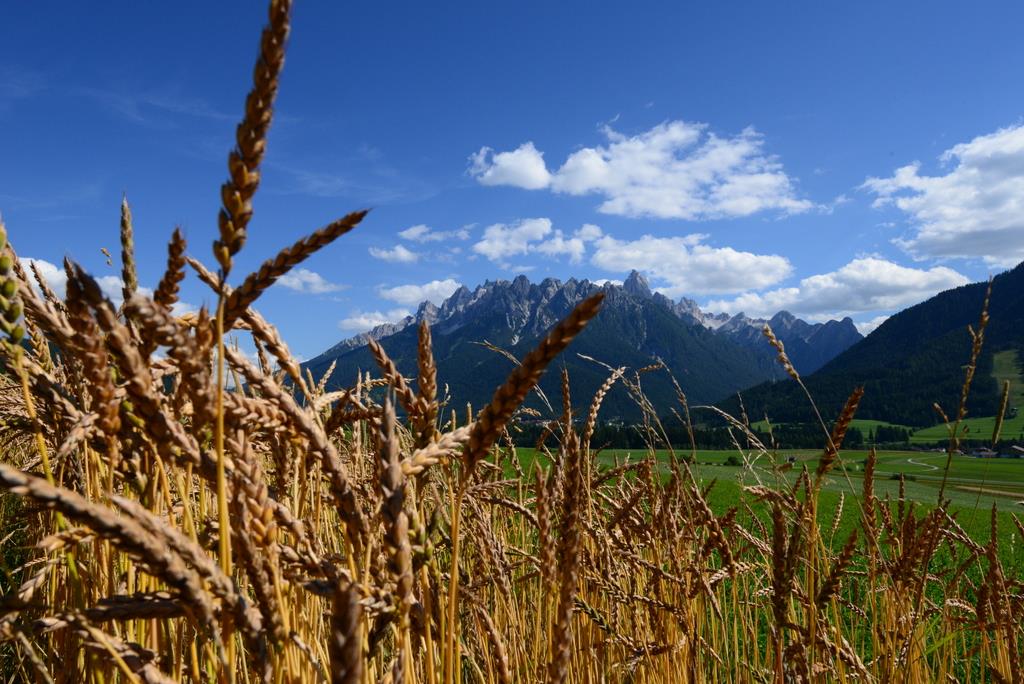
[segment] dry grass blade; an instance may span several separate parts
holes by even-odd
[[[762,331],[764,336],[771,345],[777,351],[777,358],[780,364],[791,378],[796,381],[800,382],[800,377],[788,356],[782,341],[778,339],[769,324],[764,324]]]
[[[614,370],[601,386],[595,394],[592,400],[585,425],[581,440],[581,444],[584,449],[589,452],[590,445],[597,422],[598,413],[606,395],[625,372],[626,367],[621,367]]]
[[[283,64],[292,0],[273,0],[270,5],[268,23],[262,33],[259,56],[253,74],[253,86],[246,99],[245,114],[236,131],[236,147],[228,156],[229,179],[221,188],[222,207],[218,219],[220,237],[214,244],[214,255],[225,274],[231,269],[232,257],[243,247],[247,234],[247,227],[253,212],[251,201],[260,181],[259,167],[265,152],[267,133],[271,122],[273,105],[278,89],[278,81]]]
[[[417,361],[418,369],[417,396],[418,406],[417,426],[418,430],[418,446],[424,446],[435,440],[438,434],[436,424],[439,409],[437,399],[437,370],[432,349],[432,339],[429,324],[425,321],[421,321],[418,331]]]
[[[567,448],[567,457],[571,459],[567,476],[558,549],[559,561],[558,573],[559,591],[558,607],[550,644],[551,658],[549,663],[547,680],[549,684],[559,684],[566,680],[571,651],[572,636],[570,632],[570,625],[574,611],[579,569],[580,541],[579,527],[582,487],[581,449],[570,432]]]
[[[512,684],[513,678],[505,644],[491,617],[485,608],[477,606],[476,611],[477,616],[484,628],[489,640],[495,666],[500,684]]]
[[[362,681],[363,665],[363,658],[360,633],[361,609],[356,588],[350,584],[338,586],[333,596],[330,625],[329,648],[331,671],[331,684],[358,684]]]
[[[342,218],[327,225],[279,252],[277,256],[264,262],[257,271],[249,275],[226,299],[224,311],[224,329],[230,329],[233,324],[260,295],[293,267],[301,263],[310,256],[357,226],[368,211],[357,211],[349,214]]]
[[[995,424],[993,429],[992,442],[993,448],[997,445],[999,441],[1004,421],[1008,406],[1010,389],[1010,380],[1005,380],[1003,386],[1000,404],[996,417]]]
[[[387,381],[394,391],[404,410],[411,416],[416,416],[419,412],[420,405],[417,397],[382,346],[377,341],[370,339],[367,345]]]
[[[146,564],[152,574],[180,592],[192,611],[197,612],[198,625],[212,625],[215,621],[214,607],[195,572],[189,569],[180,556],[130,518],[115,515],[109,508],[89,501],[72,491],[49,484],[45,480],[27,475],[5,464],[0,464],[0,486],[21,497],[26,497],[57,510],[69,518],[79,522]]]
[[[126,197],[123,197],[121,207],[120,235],[122,266],[123,300],[127,301],[134,295],[138,288],[137,269],[135,259],[134,234],[131,211]]]
[[[137,645],[126,642],[118,636],[105,632],[94,626],[86,616],[76,613],[69,613],[56,618],[43,618],[35,624],[36,631],[48,631],[70,627],[80,634],[86,647],[99,652],[116,662],[128,681],[140,682],[144,684],[172,684],[174,680],[161,672],[153,663],[156,654]]]
[[[510,375],[506,382],[496,391],[490,404],[479,414],[464,455],[467,477],[495,442],[511,416],[537,382],[548,364],[560,353],[597,313],[604,298],[603,293],[598,293],[581,302],[568,317],[555,326],[536,349],[530,352]]]
[[[839,450],[845,438],[846,433],[856,413],[857,408],[864,393],[863,387],[857,387],[851,394],[834,426],[830,436],[829,443],[815,471],[816,482],[826,475],[837,462],[839,455]]]
[[[294,427],[309,440],[311,450],[319,459],[329,478],[332,494],[340,508],[339,512],[349,531],[349,542],[360,548],[368,528],[347,471],[338,454],[337,449],[330,441],[322,428],[313,420],[309,414],[298,406],[292,396],[288,394],[274,381],[261,373],[236,351],[225,349],[226,358],[233,367],[239,370],[248,382],[259,389],[264,397],[273,402],[289,419]]]
[[[180,228],[175,228],[168,246],[168,255],[166,269],[153,295],[154,301],[169,310],[178,300],[179,284],[185,277],[184,269],[186,263],[185,259],[186,241]]]

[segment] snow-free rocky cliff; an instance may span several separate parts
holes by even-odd
[[[483,405],[511,369],[510,362],[479,344],[485,341],[509,350],[518,357],[528,352],[548,330],[586,297],[601,290],[606,294],[601,312],[555,364],[569,368],[579,398],[598,388],[607,370],[579,356],[584,353],[613,366],[644,367],[657,357],[665,361],[693,403],[712,402],[734,392],[783,374],[760,330],[766,320],[705,312],[691,299],[672,300],[651,290],[646,279],[635,270],[621,285],[572,279],[564,282],[551,278],[532,284],[524,275],[511,280],[488,281],[472,290],[462,286],[439,306],[424,301],[414,315],[396,323],[383,325],[343,341],[305,364],[317,377],[336,361],[330,386],[348,386],[359,370],[372,370],[374,363],[365,346],[369,339],[379,340],[406,375],[416,377],[416,325],[425,319],[431,326],[440,383],[447,383],[452,400]],[[850,319],[811,324],[782,311],[769,321],[800,373],[810,373],[862,338]],[[675,402],[675,392],[666,374],[644,375],[644,390],[652,401]],[[624,391],[606,400],[605,415],[634,415],[635,407]]]

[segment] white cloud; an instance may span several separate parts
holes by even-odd
[[[855,322],[856,327],[861,334],[866,336],[876,329],[891,316],[887,314],[883,314],[865,321]]]
[[[461,284],[453,279],[435,280],[421,285],[411,284],[392,287],[378,287],[378,295],[384,299],[408,306],[414,306],[424,301],[430,301],[435,304],[440,304],[459,288]]]
[[[580,229],[576,231],[575,236],[586,242],[593,241],[599,238],[604,234],[601,228],[593,224],[583,224]]]
[[[338,327],[342,330],[348,332],[365,332],[379,325],[398,322],[411,314],[407,309],[396,308],[386,312],[376,311],[366,312],[358,310],[354,311],[347,317],[338,322]]]
[[[535,148],[532,142],[527,142],[511,152],[495,153],[490,147],[484,147],[470,157],[471,163],[470,173],[483,185],[508,185],[528,189],[543,189],[551,183],[551,176],[546,167],[542,153]]]
[[[427,226],[423,224],[418,224],[399,232],[398,235],[403,239],[415,241],[419,241],[432,232],[431,229]]]
[[[418,224],[399,232],[398,235],[403,239],[419,243],[436,242],[451,240],[465,240],[469,238],[470,234],[469,229],[465,227],[456,230],[446,231],[440,231],[434,230],[427,226],[422,224]]]
[[[536,219],[525,219],[512,224],[494,224],[485,228],[482,239],[473,245],[473,251],[499,263],[503,268],[510,269],[507,262],[508,257],[537,253],[550,257],[567,256],[572,264],[581,263],[586,251],[586,244],[596,241],[603,233],[599,227],[591,224],[585,224],[569,237],[561,229],[553,229],[551,219],[543,218]],[[523,270],[522,266],[513,270]]]
[[[66,296],[67,274],[63,268],[45,260],[23,257],[18,258],[31,275],[30,265],[34,264],[36,268],[52,290],[63,300]],[[120,306],[123,301],[123,282],[121,278],[113,275],[99,276],[91,274],[105,296],[116,306]],[[148,294],[152,294],[152,291],[145,288],[139,288]]]
[[[339,291],[345,287],[328,281],[319,274],[304,268],[296,268],[279,278],[277,282],[282,286],[293,291],[314,294],[322,294]]]
[[[398,263],[411,263],[419,260],[419,254],[410,250],[402,245],[397,245],[391,250],[373,247],[369,248],[370,255],[381,260]]]
[[[503,261],[511,256],[522,255],[526,254],[530,251],[531,243],[542,239],[552,232],[552,224],[549,218],[538,218],[536,219],[525,219],[513,224],[494,224],[485,228],[482,239],[473,245],[473,251],[484,256],[493,261]]]
[[[537,245],[536,250],[541,253],[553,257],[563,255],[568,256],[570,263],[575,264],[581,263],[585,250],[585,246],[583,240],[577,237],[568,238],[564,237],[563,233],[559,229],[554,237]]]
[[[66,296],[66,288],[67,276],[65,270],[48,261],[29,257],[18,257],[22,266],[31,277],[34,286],[35,280],[31,267],[34,265],[36,269],[45,281],[48,286],[63,300]],[[120,281],[117,286],[120,287]]]
[[[1000,130],[954,146],[941,156],[942,163],[955,165],[946,175],[930,176],[920,174],[920,162],[898,168],[890,178],[868,178],[863,186],[876,194],[875,207],[894,205],[908,215],[915,231],[907,238],[896,240],[897,244],[918,258],[939,257],[980,258],[993,265],[1011,266],[1024,258],[1024,124]]]
[[[31,269],[32,264],[49,287],[61,300],[66,298],[67,275],[64,269],[48,261],[29,257],[19,257],[19,261],[28,273],[34,287],[39,290]],[[102,291],[115,307],[120,307],[123,302],[123,282],[121,278],[113,275],[99,276],[90,273]],[[187,302],[177,301],[172,308],[172,313],[178,316],[198,311],[198,307]],[[154,291],[150,288],[141,286],[137,288],[140,293],[152,298]]]
[[[680,237],[657,237],[645,235],[635,240],[619,240],[610,236],[604,236],[597,240],[591,262],[606,271],[625,272],[635,269],[656,279],[653,288],[671,297],[688,294],[740,292],[752,288],[763,288],[775,284],[790,275],[792,269],[788,259],[777,255],[762,255],[738,251],[729,247],[716,248],[702,243],[706,235],[696,234]]]
[[[818,319],[869,312],[898,310],[917,303],[943,290],[969,283],[965,276],[947,267],[920,269],[902,266],[878,257],[869,256],[855,259],[836,271],[803,278],[797,287],[781,288],[761,293],[745,293],[731,300],[712,301],[707,306],[708,310],[736,313],[741,311],[752,316],[769,316],[781,310]]]
[[[545,189],[573,195],[597,194],[605,198],[599,209],[604,213],[636,217],[672,218],[698,220],[746,216],[765,210],[799,213],[815,208],[814,203],[797,197],[794,184],[775,157],[763,153],[763,137],[750,127],[733,137],[723,139],[708,131],[705,124],[671,120],[636,136],[625,136],[606,126],[603,131],[608,140],[608,145],[581,149],[571,154],[556,172],[549,172],[539,151],[529,142],[511,152],[495,153],[486,147],[472,157],[471,173],[483,185],[510,185],[527,189]]]

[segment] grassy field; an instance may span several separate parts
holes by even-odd
[[[957,455],[951,461],[945,496],[957,507],[988,511],[993,504],[1002,512],[1024,514],[1024,459],[979,459]],[[946,461],[946,453],[907,451],[883,451],[877,453],[876,482],[875,489],[879,496],[898,497],[899,475],[904,474],[906,498],[929,506],[936,503]],[[790,455],[796,458],[795,467],[780,473],[766,455],[749,460],[749,467],[724,465],[732,457],[740,457],[736,450],[697,450],[693,472],[701,482],[734,482],[744,485],[781,482],[791,483],[802,464],[813,470],[822,452],[813,450],[784,450],[780,452],[780,460],[783,464]],[[841,458],[846,467],[843,471],[835,471],[823,484],[823,491],[859,495],[862,488],[863,463],[869,453],[865,450],[841,451]],[[604,466],[644,457],[644,451],[619,449],[602,451],[598,459]],[[535,450],[519,449],[520,458],[527,467],[537,458]],[[659,449],[657,456],[660,462],[667,462],[670,452]]]
[[[886,421],[867,419],[854,419],[851,423],[851,427],[855,427],[861,430],[866,439],[870,431],[874,430],[881,426],[888,427],[897,427],[909,430],[914,429],[909,427],[891,423]],[[768,421],[761,420],[750,424],[754,430],[764,432],[768,430]],[[777,428],[777,425],[772,426]]]
[[[950,503],[947,510],[976,543],[985,544],[991,532],[991,510],[995,506],[1000,534],[999,553],[1007,568],[1016,573],[1024,573],[1024,540],[1014,518],[1024,518],[1024,460],[979,459],[957,456],[951,461],[945,497]],[[813,471],[821,455],[818,450],[783,450],[780,454],[781,463],[791,456],[796,458],[796,467],[780,472],[766,456],[748,459],[749,467],[725,465],[727,460],[738,455],[736,450],[698,450],[691,469],[701,486],[712,486],[708,494],[708,502],[716,513],[723,514],[731,508],[748,504],[755,513],[767,520],[767,510],[743,489],[750,486],[790,487],[795,483],[799,465]],[[935,508],[947,454],[912,451],[878,451],[874,483],[875,496],[897,502],[900,497],[900,475],[904,476],[903,497],[923,509]],[[833,471],[824,481],[819,496],[819,523],[829,531],[828,543],[839,547],[861,524],[860,501],[863,489],[863,463],[869,454],[866,450],[847,450],[840,454],[846,469]],[[646,456],[643,450],[608,449],[598,456],[600,466],[611,467]],[[533,448],[517,450],[523,466],[528,470],[539,457]],[[666,449],[655,452],[666,476],[670,454]]]
[[[1024,372],[1016,351],[1009,350],[1000,352],[994,355],[992,376],[1001,387],[1004,381],[1010,381],[1009,406],[1018,409],[1013,417],[1004,419],[1001,431],[1002,438],[1007,439],[1024,440]],[[948,428],[942,424],[916,430],[911,427],[878,420],[862,419],[854,419],[850,426],[860,429],[866,440],[871,432],[881,426],[902,428],[911,431],[911,443],[920,445],[943,443],[949,440]],[[994,416],[968,417],[962,424],[962,435],[965,439],[982,440],[990,440],[994,431],[996,420]],[[761,420],[751,424],[754,430],[761,431],[768,431],[768,421]]]

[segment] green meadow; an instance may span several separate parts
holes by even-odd
[[[995,506],[999,520],[1000,542],[1004,556],[1014,566],[1024,568],[1024,541],[1013,518],[1024,519],[1024,459],[984,459],[955,455],[950,462],[944,498],[950,501],[949,511],[972,537],[981,544],[989,539],[991,508]],[[755,485],[792,486],[803,466],[813,471],[822,452],[814,450],[780,450],[776,456],[727,450],[696,450],[690,469],[702,487],[713,485],[707,498],[718,515],[753,498],[745,495],[742,488]],[[875,496],[897,502],[900,496],[900,478],[902,474],[905,501],[932,508],[937,502],[947,458],[946,453],[911,451],[879,451],[877,457],[874,484]],[[841,497],[844,501],[840,523],[834,536],[840,544],[858,523],[859,510],[857,502],[863,490],[863,464],[868,455],[867,450],[843,450],[840,457],[843,467],[831,471],[822,485],[820,515],[826,525],[830,525]],[[598,452],[596,459],[602,468],[646,458],[647,452],[642,450],[610,449]],[[539,454],[533,448],[522,448],[517,450],[522,466],[528,470]],[[656,453],[663,474],[667,473],[672,453],[659,449]],[[674,456],[682,458],[690,453],[679,449]],[[738,460],[742,465],[726,465]]]

